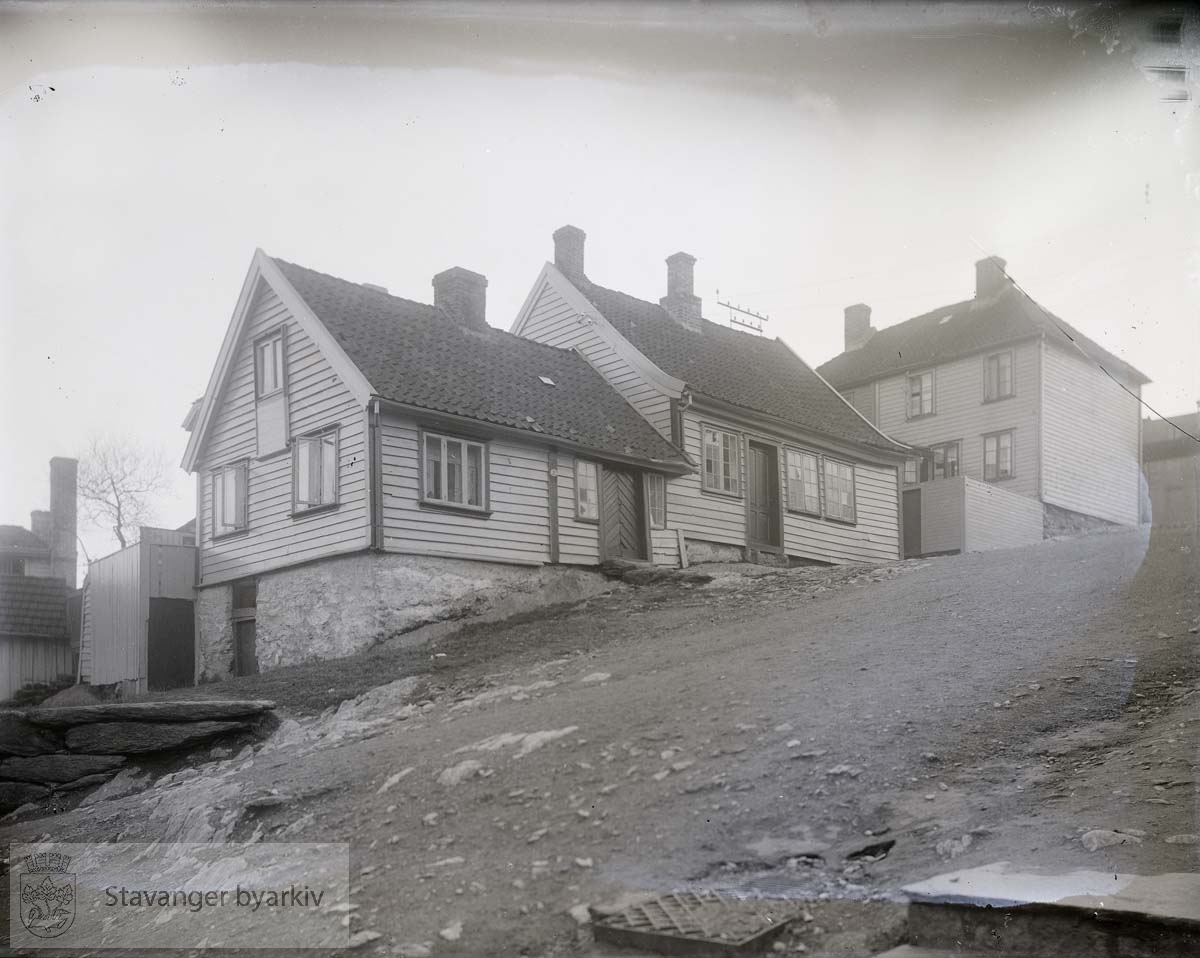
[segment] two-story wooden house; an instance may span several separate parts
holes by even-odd
[[[845,351],[817,369],[869,420],[890,436],[927,449],[924,457],[912,457],[905,468],[905,486],[959,477],[986,484],[998,502],[1007,492],[1041,501],[1047,531],[1086,524],[1089,516],[1121,525],[1138,522],[1140,389],[1148,380],[1143,374],[1031,300],[1009,280],[1003,259],[991,256],[976,263],[976,296],[877,331],[871,326],[869,306],[858,304],[845,309]]]
[[[672,564],[718,557],[786,557],[823,562],[880,561],[899,557],[899,471],[911,449],[887,436],[858,413],[782,341],[734,330],[703,319],[694,287],[694,257],[681,252],[667,258],[667,294],[656,304],[598,285],[585,276],[585,233],[566,225],[554,233],[554,262],[544,264],[511,330],[517,335],[582,355],[666,439],[686,453],[696,471],[652,481],[646,491],[651,540],[634,543],[629,554]]]
[[[183,465],[197,476],[196,672],[200,678],[346,654],[429,621],[473,613],[497,596],[507,602],[523,591],[543,595],[556,587],[552,571],[571,564],[590,565],[646,541],[643,490],[694,468],[687,458],[655,429],[578,354],[505,333],[485,323],[485,277],[457,267],[435,276],[432,306],[394,296],[378,286],[349,282],[256,252],[203,398],[186,420],[191,433]]]

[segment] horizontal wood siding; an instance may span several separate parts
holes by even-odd
[[[1043,511],[1041,503],[1037,500],[1007,492],[993,484],[964,479],[965,551],[985,551],[990,549],[1011,548],[1040,542],[1043,537]]]
[[[365,416],[352,394],[269,286],[263,283],[241,339],[198,470],[201,493],[198,535],[202,544],[201,584],[208,585],[366,547],[367,536]],[[339,506],[334,510],[292,519],[292,456],[287,452],[257,460],[252,340],[281,324],[286,326],[286,373],[290,437],[339,424]],[[211,469],[249,457],[247,533],[213,542]]]
[[[941,364],[934,369],[934,415],[907,420],[907,375],[888,377],[877,381],[878,427],[892,437],[906,443],[930,445],[957,440],[961,441],[961,474],[983,481],[984,434],[1013,429],[1014,478],[997,482],[997,487],[1031,497],[1038,496],[1038,408],[1040,391],[1038,365],[1039,341],[1032,340],[1013,346],[1014,397],[992,402],[984,402],[986,356],[1002,350],[993,350]],[[853,389],[853,396],[868,395],[870,384]],[[868,410],[856,405],[865,416]]]
[[[0,700],[6,700],[25,685],[31,683],[53,684],[61,677],[72,676],[74,671],[70,640],[53,640],[0,635]]]
[[[575,349],[663,435],[670,439],[670,398],[644,379],[630,363],[619,355],[590,322],[581,322],[577,313],[565,300],[551,282],[545,281],[521,331],[522,337],[563,349]]]
[[[961,476],[956,478],[926,482],[919,485],[922,497],[921,508],[921,553],[927,554],[958,551],[963,548],[965,495],[964,489],[966,478]]]
[[[575,457],[560,451],[558,455],[558,497],[560,562],[566,564],[596,565],[600,560],[599,551],[599,527],[597,523],[581,522],[576,519]]]
[[[549,561],[548,455],[545,448],[502,441],[489,442],[489,488],[490,516],[420,506],[418,427],[417,422],[385,415],[381,421],[383,524],[385,550],[397,552],[523,564],[541,564]]]
[[[1063,508],[1124,524],[1135,524],[1138,519],[1139,487],[1139,400],[1124,391],[1093,364],[1078,355],[1048,344],[1044,351],[1044,457],[1043,500]]]
[[[651,557],[654,564],[669,567],[676,567],[680,566],[679,543],[678,534],[674,528],[651,529]]]
[[[667,506],[668,524],[671,528],[683,530],[687,538],[740,546],[746,545],[746,518],[744,498],[710,493],[702,491],[702,475],[699,470],[692,474],[670,479],[667,486]],[[703,463],[701,422],[739,434],[743,430],[723,424],[720,420],[710,417],[702,418],[690,409],[683,414],[685,449],[694,462]],[[745,489],[745,452],[743,439],[739,488]]]
[[[897,473],[895,468],[855,463],[856,523],[852,525],[797,513],[785,512],[784,524],[785,550],[789,555],[835,563],[893,560],[899,558],[900,546],[897,497],[898,493]],[[782,456],[781,494],[787,503],[786,471],[786,458]],[[844,456],[835,456],[838,460],[846,461]]]

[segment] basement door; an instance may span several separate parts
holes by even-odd
[[[192,600],[151,597],[149,601],[149,616],[147,636],[147,681],[150,690],[154,691],[193,685],[195,664],[193,604]]]
[[[747,512],[748,536],[751,544],[779,547],[781,543],[780,530],[780,504],[779,471],[776,447],[751,441],[748,445],[747,468]]]
[[[632,472],[603,466],[601,472],[600,532],[602,558],[647,559],[644,505],[640,475]]]
[[[907,558],[922,555],[921,529],[922,523],[921,507],[922,503],[922,492],[920,488],[904,490],[902,497],[903,529],[903,556]]]

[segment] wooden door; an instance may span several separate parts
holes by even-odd
[[[922,552],[921,531],[922,519],[921,515],[922,489],[907,489],[903,493],[902,507],[903,515],[903,557],[919,556]]]
[[[259,673],[256,650],[256,622],[252,619],[235,620],[235,674],[240,675],[252,675]]]
[[[780,509],[778,461],[774,447],[750,441],[748,445],[747,470],[747,498],[748,536],[751,543],[777,547],[781,545],[780,532]]]
[[[149,616],[147,634],[147,682],[150,690],[161,690],[193,685],[195,675],[194,620],[192,600],[151,597],[149,601]]]
[[[604,466],[601,470],[601,494],[600,513],[602,558],[612,558],[647,559],[646,540],[642,491],[639,477],[633,473]]]

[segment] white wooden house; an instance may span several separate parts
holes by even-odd
[[[662,435],[683,451],[696,468],[682,475],[649,480],[644,497],[650,521],[649,542],[634,541],[624,554],[672,564],[714,557],[784,557],[822,562],[880,561],[899,556],[899,470],[911,449],[884,434],[858,413],[782,341],[737,331],[706,320],[694,291],[694,256],[679,252],[667,259],[667,294],[657,304],[595,284],[584,272],[584,231],[567,225],[554,233],[555,259],[543,267],[512,327],[514,334],[581,355]],[[585,542],[581,559],[593,562],[607,551]]]
[[[999,492],[1040,501],[1047,532],[1084,525],[1090,520],[1132,525],[1138,521],[1140,476],[1139,435],[1141,386],[1148,381],[1143,374],[1031,300],[1009,280],[1003,259],[990,257],[977,262],[975,297],[876,331],[871,325],[871,308],[859,303],[845,310],[845,350],[817,369],[869,420],[891,436],[923,449],[907,461],[904,477],[905,553],[939,552],[946,541],[960,541],[964,530],[944,507],[945,490],[929,491],[929,483],[962,476]],[[976,526],[991,525],[995,536],[1012,544],[1029,538],[1027,509],[1002,494],[985,500],[990,508],[974,515]]]

